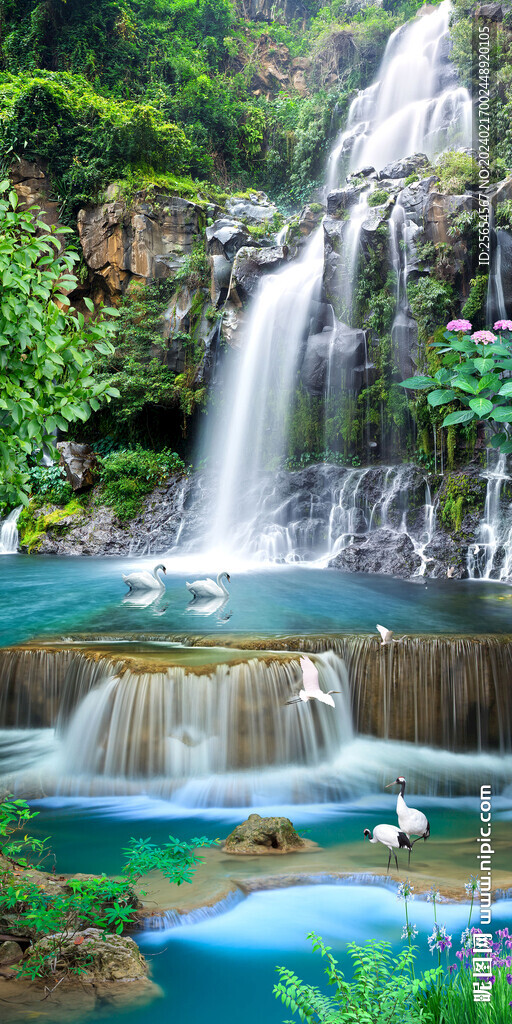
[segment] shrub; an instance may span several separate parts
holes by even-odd
[[[148,451],[138,446],[134,449],[115,452],[101,459],[100,479],[102,486],[102,501],[113,509],[120,521],[127,521],[137,514],[142,505],[143,498],[153,490],[155,486],[163,483],[173,473],[184,473],[185,464],[177,454],[167,449],[160,452]]]
[[[479,175],[478,165],[472,156],[460,151],[450,151],[442,155],[436,164],[436,170],[439,176],[439,191],[448,195],[452,194],[459,195],[465,192],[467,188],[478,185]]]
[[[389,195],[386,191],[381,189],[382,190],[376,190],[371,193],[368,198],[368,206],[373,207],[385,204],[384,203],[388,201]]]

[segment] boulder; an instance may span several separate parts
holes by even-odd
[[[368,533],[365,537],[355,537],[351,545],[343,550],[328,563],[331,567],[350,572],[382,574],[405,579],[410,578],[421,565],[421,558],[415,553],[413,543],[408,535],[397,533],[385,527]]]
[[[230,261],[222,254],[216,254],[209,257],[211,272],[211,286],[210,290],[211,300],[213,305],[221,305],[227,296],[229,289],[231,278],[232,266]]]
[[[81,492],[93,486],[96,480],[97,470],[97,457],[88,444],[82,444],[72,441],[70,442],[59,442],[56,446],[60,454],[59,464],[64,468],[68,480],[75,492]]]
[[[21,210],[36,205],[40,207],[40,217],[50,226],[59,226],[59,203],[49,199],[52,192],[51,183],[47,173],[47,168],[45,162],[31,162],[22,158],[12,165],[9,174],[11,182],[18,196]]]
[[[353,389],[355,384],[353,372],[356,367],[365,362],[365,338],[364,331],[350,327],[340,322],[333,327],[326,326],[320,333],[311,335],[308,339],[301,371],[301,376],[304,387],[311,395],[323,395],[328,385],[330,389]]]
[[[238,197],[236,196],[229,198],[226,202],[226,211],[235,219],[237,219],[248,225],[262,225],[270,222],[278,212],[277,209],[263,192],[250,194],[249,198]]]
[[[362,191],[368,187],[366,181],[357,181],[349,182],[345,188],[335,190],[329,193],[327,197],[327,214],[331,217],[338,218],[350,207],[358,204],[360,197]]]
[[[223,217],[215,221],[213,225],[206,228],[207,249],[207,253],[212,256],[221,255],[229,261],[233,260],[238,250],[243,246],[249,244],[249,235],[243,224],[239,221],[227,217]]]
[[[449,219],[465,211],[472,212],[475,207],[475,198],[473,194],[453,195],[445,195],[434,191],[427,194],[424,207],[424,223],[425,237],[436,244],[443,243],[449,243],[448,227]]]
[[[238,298],[242,302],[255,294],[262,275],[275,272],[286,262],[288,251],[287,246],[275,246],[273,247],[256,249],[248,247],[244,247],[238,251],[233,265],[232,282],[230,298],[235,288]]]
[[[395,179],[405,178],[414,173],[420,175],[429,165],[429,158],[424,154],[415,154],[404,159],[393,162],[387,165],[379,172],[378,176],[379,180],[388,178]]]
[[[246,821],[236,827],[225,841],[223,848],[227,853],[251,855],[284,854],[304,849],[307,845],[306,841],[299,836],[289,819],[284,817],[271,817],[263,818],[258,814],[252,813]]]
[[[423,223],[424,211],[429,193],[431,188],[438,180],[434,174],[426,178],[422,179],[418,182],[414,182],[400,191],[398,201],[405,211],[407,219],[411,220],[418,226],[423,227]]]
[[[194,237],[199,233],[203,215],[200,207],[178,196],[155,195],[150,203],[141,198],[136,199],[129,207],[126,201],[119,199],[97,206],[81,209],[78,214],[78,229],[85,261],[106,294],[124,293],[132,283],[146,284],[153,280],[168,277],[182,264],[184,256],[191,254]]]
[[[88,928],[81,932],[63,932],[45,936],[34,943],[30,950],[30,957],[49,956],[58,942],[62,958],[72,964],[77,964],[81,967],[80,982],[112,982],[121,981],[125,983],[146,978],[149,970],[148,965],[134,940],[127,935],[107,934],[97,928]]]

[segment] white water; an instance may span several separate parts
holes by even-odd
[[[480,524],[476,543],[469,545],[467,563],[468,574],[471,579],[489,579],[510,580],[512,576],[512,503],[509,496],[504,495],[504,487],[512,484],[512,479],[508,471],[507,457],[487,449],[487,468],[482,474],[482,478],[487,480],[486,495],[483,518]]]
[[[221,559],[235,553],[266,560],[325,556],[329,550],[319,534],[314,513],[294,518],[288,502],[276,510],[263,475],[277,471],[287,453],[289,424],[308,338],[323,331],[315,322],[318,300],[322,300],[323,228],[314,232],[300,258],[278,273],[263,278],[252,306],[242,352],[231,355],[223,404],[217,412],[203,452],[215,478],[214,494],[208,501],[208,525],[202,528],[200,544]],[[454,74],[447,58],[449,4],[447,0],[432,12],[395,31],[388,42],[377,82],[360,93],[351,104],[348,125],[335,144],[328,166],[328,185],[336,183],[339,159],[346,157],[353,143],[350,165],[353,170],[368,163],[380,169],[390,160],[407,157],[418,151],[432,155],[449,146],[469,143],[472,107],[468,92],[453,83]],[[358,204],[352,207],[342,238],[340,301],[350,321],[354,311],[354,293],[361,234],[367,215],[373,216],[365,190]],[[400,240],[409,241],[415,232],[403,215],[394,214],[391,236],[391,260],[397,276],[397,308],[404,295],[407,275],[407,253],[401,254]],[[426,512],[424,528],[414,542],[423,559],[424,535],[432,533],[433,519],[430,511]],[[327,388],[332,382],[331,365],[336,347],[331,339],[328,346]]]
[[[0,555],[10,554],[14,554],[18,552],[19,539],[17,523],[22,507],[20,506],[11,512],[1,525],[0,530]]]

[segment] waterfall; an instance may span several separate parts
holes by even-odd
[[[334,415],[340,417],[340,409],[356,407],[358,391],[368,385],[368,362],[364,331],[337,321],[323,290],[325,234],[321,226],[310,238],[299,259],[279,271],[262,279],[253,301],[241,352],[230,352],[223,406],[217,409],[203,449],[210,471],[213,492],[200,528],[201,540],[211,551],[269,559],[295,559],[327,553],[326,533],[314,514],[293,518],[292,502],[285,499],[272,515],[265,514],[272,505],[272,482],[288,456],[291,425],[301,432],[301,408],[314,401],[330,399]],[[388,42],[377,81],[353,98],[348,123],[334,147],[327,167],[327,188],[336,184],[341,160],[354,171],[368,164],[379,170],[388,162],[420,152],[433,156],[449,146],[469,143],[472,105],[467,91],[458,86],[454,69],[449,62],[448,26],[450,5],[446,0],[438,8],[395,31]],[[349,219],[336,221],[340,247],[336,286],[339,302],[349,324],[356,318],[355,285],[363,230],[373,229],[383,215],[382,207],[370,208],[367,202],[379,175],[375,172],[371,181],[355,184],[358,201],[349,206]],[[395,328],[404,338],[408,328],[406,299],[407,247],[417,229],[401,211],[393,214],[391,253],[397,279],[397,307],[407,319]],[[423,559],[424,543],[418,539],[417,549]],[[329,414],[324,408],[324,435]],[[187,530],[181,540],[191,540]],[[197,548],[197,533],[192,539]]]
[[[23,506],[19,506],[10,513],[0,526],[0,555],[11,554],[17,553],[19,539],[18,535],[17,522]]]
[[[11,696],[0,721],[0,759],[3,783],[9,790],[82,795],[153,794],[185,807],[253,806],[333,801],[368,792],[397,774],[400,765],[407,764],[407,773],[423,792],[472,792],[483,776],[503,787],[512,771],[512,701],[509,684],[512,671],[512,642],[498,638],[413,638],[383,647],[377,637],[271,638],[268,651],[226,651],[234,660],[212,665],[208,647],[204,647],[204,663],[198,665],[196,647],[193,666],[166,664],[161,652],[151,671],[151,645],[137,656],[71,648],[7,650],[0,652],[0,675],[9,673]],[[307,650],[316,662],[322,689],[337,690],[334,709],[314,703],[285,706],[285,701],[301,687],[298,651]],[[43,705],[47,710],[46,719],[35,729],[35,711]],[[49,685],[50,665],[55,677],[50,721]],[[25,695],[17,702],[12,679]],[[170,647],[167,661],[176,657]]]
[[[482,477],[487,480],[485,504],[483,518],[479,526],[476,544],[469,546],[467,560],[468,576],[473,578],[509,580],[512,576],[512,519],[511,478],[507,470],[507,457],[492,450],[486,449],[487,467],[482,473]]]
[[[496,243],[491,258],[489,273],[486,303],[486,324],[491,328],[496,319],[508,319],[503,280],[503,241],[507,233],[499,229],[494,231],[494,210],[491,202],[490,206],[489,225],[491,239],[495,233]]]

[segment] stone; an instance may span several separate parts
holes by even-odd
[[[254,812],[228,836],[223,846],[226,853],[252,855],[284,854],[304,849],[306,842],[298,834],[289,819],[284,817],[270,817],[264,818]]]
[[[417,369],[418,351],[418,325],[408,309],[400,309],[396,315],[393,323],[391,332],[394,360],[398,365],[402,380],[413,376]]]
[[[449,243],[448,226],[450,218],[458,215],[463,212],[471,212],[475,207],[475,198],[472,194],[454,195],[446,195],[433,191],[428,193],[424,207],[424,223],[425,237],[436,244],[443,243]]]
[[[148,965],[134,940],[127,935],[106,934],[99,929],[90,927],[80,932],[63,932],[45,936],[33,944],[30,951],[31,955],[48,955],[54,947],[57,939],[61,948],[63,958],[71,963],[80,962],[82,967],[80,978],[81,982],[114,982],[121,981],[125,983],[146,978],[149,970]],[[79,944],[77,938],[82,940]]]
[[[400,191],[398,201],[405,211],[407,218],[412,221],[418,226],[423,228],[424,211],[429,193],[432,187],[438,180],[434,174],[426,178],[422,179],[418,182],[414,182]]]
[[[495,2],[480,5],[476,10],[475,17],[497,22],[501,22],[506,14],[508,14],[511,10],[511,6],[509,3]]]
[[[321,333],[311,335],[308,339],[301,371],[301,376],[304,387],[310,394],[317,395],[324,394],[328,383],[330,389],[354,389],[354,383],[352,371],[360,364],[365,362],[365,335],[363,330],[348,327],[347,325],[337,322],[334,327],[325,326]]]
[[[64,468],[68,481],[75,492],[80,492],[88,489],[95,484],[97,476],[97,457],[88,444],[82,444],[72,441],[70,442],[59,442],[56,446],[60,454],[59,464]]]
[[[361,192],[367,188],[367,181],[360,182],[349,182],[345,188],[335,190],[329,193],[327,197],[327,213],[329,217],[339,218],[343,212],[353,206],[358,204]]]
[[[26,161],[23,157],[11,166],[9,173],[10,179],[19,199],[21,210],[26,209],[34,205],[40,207],[40,217],[50,226],[56,226],[60,225],[59,214],[59,204],[50,198],[52,193],[51,182],[47,173],[47,163]]]
[[[133,281],[143,284],[170,276],[183,263],[183,257],[191,253],[194,238],[199,233],[203,218],[202,209],[187,200],[175,196],[155,195],[149,203],[139,196],[129,207],[126,201],[120,199],[97,206],[81,209],[78,214],[78,230],[85,260],[97,284],[101,285],[100,294],[93,298],[101,298],[101,290],[109,295],[125,293]]]
[[[329,562],[329,567],[351,572],[382,574],[404,579],[411,577],[421,564],[421,558],[415,553],[413,544],[408,534],[400,534],[386,528],[381,528],[370,533],[363,537],[355,537],[352,544],[343,550]]]
[[[276,207],[272,204],[267,196],[262,192],[251,194],[249,199],[233,196],[226,201],[226,210],[233,218],[238,219],[249,225],[262,225],[270,222],[278,212]]]
[[[250,21],[264,21],[270,24],[274,21],[281,23],[288,23],[296,19],[304,20],[310,16],[310,10],[302,0],[242,0],[243,17]]]
[[[386,178],[397,179],[405,178],[414,173],[416,173],[421,176],[421,172],[425,170],[429,165],[429,158],[424,154],[415,154],[407,158],[393,162],[387,165],[379,172],[378,177],[381,180]]]
[[[276,246],[257,249],[248,247],[244,247],[238,251],[233,265],[232,282],[230,297],[235,288],[238,298],[242,302],[255,294],[262,275],[275,272],[281,268],[286,261],[288,253],[288,246]]]
[[[223,255],[217,254],[209,257],[211,272],[211,284],[210,293],[212,302],[214,306],[222,305],[228,295],[231,280],[232,268],[231,262]]]
[[[0,966],[9,966],[19,962],[23,956],[21,946],[15,941],[4,941],[0,943]]]
[[[221,255],[231,263],[237,252],[242,246],[249,244],[249,235],[244,225],[239,221],[225,217],[217,220],[213,225],[206,228],[207,249],[207,253],[212,256]]]

